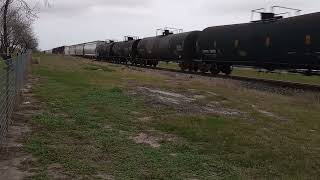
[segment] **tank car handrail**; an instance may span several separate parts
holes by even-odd
[[[271,12],[275,13],[274,12],[276,7],[277,8],[291,10],[296,12],[296,15],[300,15],[298,14],[303,10],[292,8],[281,6],[272,6],[271,8]]]
[[[251,15],[251,21],[253,21],[254,15],[256,13],[261,13],[261,10],[263,10],[263,12],[266,12],[266,8],[258,8],[260,9],[255,9],[250,12],[252,12]]]

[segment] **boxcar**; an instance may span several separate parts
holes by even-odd
[[[45,54],[52,54],[52,50],[53,49],[44,51]]]
[[[65,48],[65,46],[60,46],[62,47],[59,47],[52,49],[52,53],[55,54],[64,54]]]
[[[86,57],[93,58],[97,58],[97,48],[100,44],[104,44],[104,41],[95,41],[93,42],[89,42],[84,44],[84,56]]]
[[[75,56],[76,46],[74,45],[70,46],[69,47],[69,53],[71,56]]]
[[[75,45],[75,55],[78,56],[84,56],[84,44],[77,44],[79,45]]]
[[[70,55],[70,47],[68,46],[66,46],[64,50],[64,55]]]

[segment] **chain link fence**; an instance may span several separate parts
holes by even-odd
[[[8,131],[8,127],[11,122],[11,116],[13,112],[15,106],[19,100],[20,95],[20,91],[26,83],[27,77],[27,71],[29,63],[31,59],[31,52],[26,52],[28,53],[22,54],[8,60],[0,60],[0,145],[4,143],[6,135]]]

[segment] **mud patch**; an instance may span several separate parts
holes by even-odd
[[[212,113],[221,115],[230,116],[243,116],[244,114],[244,113],[238,110],[233,109],[229,108],[226,108],[222,106],[222,103],[215,101],[213,101],[209,103],[205,108],[207,111]]]
[[[109,131],[113,130],[112,126],[110,125],[105,125],[104,124],[103,129]]]
[[[263,110],[259,110],[257,111],[264,115],[274,119],[283,121],[287,121],[287,119],[279,116],[267,111]]]
[[[254,109],[260,113],[268,117],[272,118],[276,120],[284,121],[288,121],[288,119],[277,115],[271,112],[264,110],[260,109],[255,105],[251,105],[253,109]]]
[[[149,92],[149,94],[154,94],[159,96],[157,97],[161,97],[165,99],[165,98],[169,99],[173,99],[175,100],[174,102],[184,101],[188,102],[192,102],[196,100],[197,99],[187,97],[181,94],[176,93],[172,92],[163,91],[149,88],[145,87],[140,87],[137,89],[141,89],[140,90]]]
[[[179,105],[180,103],[180,101],[176,99],[168,97],[166,97],[158,95],[157,98],[163,103],[167,103]]]
[[[103,173],[97,173],[99,174],[95,175],[95,177],[103,180],[113,180],[116,178],[114,176]]]
[[[171,142],[178,143],[178,141],[183,141],[176,137],[176,136],[152,130],[151,131],[143,132],[140,133],[134,137],[132,137],[128,138],[132,140],[137,144],[145,144],[150,146],[153,148],[159,148],[161,147],[161,143]]]
[[[205,99],[210,96],[199,94],[199,93],[187,95],[174,92],[170,92],[151,88],[147,87],[138,87],[135,92],[135,93],[145,98],[146,103],[156,108],[164,107],[168,107],[177,111],[178,113],[185,114],[203,113],[220,115],[231,116],[243,116],[244,113],[240,111],[235,109],[227,108],[223,107],[223,102],[213,102],[207,103]],[[222,97],[218,99],[223,99]]]
[[[168,154],[173,157],[177,157],[177,154],[175,153],[170,153],[172,154]]]
[[[22,137],[26,134],[31,132],[31,130],[28,126],[27,124],[23,123],[18,123],[20,124],[16,124],[9,127],[9,132],[7,136],[7,140],[6,145],[7,148],[13,148],[11,147],[18,148],[22,148],[23,146],[23,141]]]
[[[27,171],[23,171],[20,167],[22,166],[23,162],[27,161],[29,159],[33,159],[32,156],[28,155],[21,155],[20,153],[19,157],[11,159],[4,161],[0,161],[0,179],[6,180],[4,179],[16,180],[20,180],[33,175],[34,174]]]
[[[64,170],[63,166],[59,164],[51,164],[48,168],[48,176],[53,179],[60,179],[58,180],[66,179],[64,180],[70,179],[70,176],[65,173]]]
[[[142,113],[135,111],[131,111],[130,113],[134,115],[140,115]]]
[[[205,99],[207,97],[203,95],[194,95],[193,98],[198,100],[203,99]]]
[[[149,145],[154,148],[159,148],[161,146],[159,142],[161,139],[162,138],[150,136],[144,133],[141,133],[139,134],[135,137],[131,138],[135,143],[140,144],[145,144]]]
[[[148,122],[152,120],[152,117],[141,117],[143,118],[138,118],[139,121],[144,122]]]

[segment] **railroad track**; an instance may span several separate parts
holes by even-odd
[[[221,75],[213,75],[208,73],[206,74],[193,72],[177,70],[178,69],[172,69],[157,67],[156,68],[147,66],[148,67],[135,66],[130,64],[126,65],[122,64],[125,66],[128,66],[137,68],[154,70],[171,72],[178,73],[179,73],[202,76],[216,78],[225,79],[229,79],[246,82],[257,83],[261,83],[269,86],[295,90],[301,90],[305,91],[318,92],[320,93],[320,85],[307,84],[292,82],[287,81],[271,80],[267,79],[255,78],[239,76],[229,75],[231,76]]]
[[[225,79],[230,79],[239,81],[243,81],[257,83],[262,83],[268,85],[273,86],[290,89],[302,90],[307,91],[320,92],[320,85],[306,84],[293,82],[283,81],[273,80],[257,78],[245,77],[241,76],[237,76],[229,75],[231,76],[221,75],[213,75],[208,73],[206,74],[190,72],[184,71],[186,72],[183,72],[179,70],[162,68],[148,68],[150,69],[154,69],[164,71],[168,71],[178,73],[190,74],[216,78]]]

